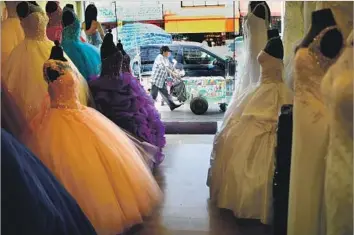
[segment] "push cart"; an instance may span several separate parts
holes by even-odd
[[[191,111],[197,115],[201,115],[207,112],[210,104],[218,104],[221,112],[225,112],[228,104],[231,99],[234,87],[234,81],[233,77],[228,78],[220,77],[183,77],[183,78],[175,80],[170,90],[171,95],[177,98],[181,102],[189,102]]]

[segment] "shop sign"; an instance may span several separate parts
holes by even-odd
[[[146,3],[142,2],[138,3],[130,3],[132,2],[125,4],[117,4],[117,16],[119,20],[126,21],[137,21],[158,20],[162,20],[163,18],[163,13],[162,4],[156,3]]]
[[[117,18],[115,12],[115,2],[109,1],[96,1],[94,2],[85,2],[85,8],[90,4],[94,4],[97,8],[98,11],[97,20],[102,23],[108,23],[117,22]]]

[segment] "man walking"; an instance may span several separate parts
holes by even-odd
[[[158,93],[160,93],[160,94],[165,101],[169,106],[171,110],[171,111],[181,106],[183,104],[178,104],[178,105],[173,102],[172,98],[169,94],[166,85],[166,81],[169,75],[169,74],[174,77],[178,77],[178,76],[174,71],[174,69],[169,60],[169,56],[171,51],[168,46],[162,46],[160,50],[160,53],[156,58],[153,65],[151,81],[152,85],[150,93],[153,99],[156,100]]]

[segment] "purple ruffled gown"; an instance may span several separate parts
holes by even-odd
[[[162,150],[166,143],[165,138],[165,128],[160,118],[160,115],[154,105],[154,101],[144,89],[138,80],[129,72],[122,72],[119,77],[114,71],[102,71],[106,74],[97,79],[89,82],[90,89],[96,105],[96,109],[120,127],[124,129],[140,140],[158,147],[160,150],[156,155],[153,163],[154,167],[158,165],[163,161],[164,157]],[[113,54],[112,58],[107,58],[104,63],[110,63],[106,60],[112,60],[112,64],[116,61]]]

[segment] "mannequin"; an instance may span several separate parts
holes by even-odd
[[[57,2],[53,1],[48,1],[46,5],[45,9],[48,14],[55,12],[58,8],[59,6]]]
[[[19,3],[16,8],[16,11],[19,17],[20,18],[22,19],[27,17],[27,16],[33,12],[32,9],[34,9],[29,7],[29,3],[33,3],[31,2],[26,2],[22,1],[24,2]]]
[[[70,11],[64,11],[62,19],[63,27],[65,27],[72,24],[73,23],[75,19],[73,13]]]
[[[50,56],[50,59],[64,61],[62,62],[67,62],[66,58],[64,56],[63,50],[60,46],[59,41],[55,41],[55,45],[52,49]],[[50,67],[48,67],[47,70],[47,77],[50,81],[51,82],[55,81],[60,75],[60,73],[56,70],[54,70]]]
[[[279,37],[279,33],[278,29],[270,29],[267,31],[267,35],[268,39],[269,40],[274,37]]]
[[[266,20],[266,18],[268,15],[270,19],[271,13],[270,9],[268,5],[265,1],[250,1],[249,5],[252,13],[258,17]],[[265,6],[265,8],[263,7],[258,7],[256,8],[257,5],[261,4],[262,2]]]
[[[312,12],[312,23],[309,31],[302,41],[299,46],[296,50],[302,47],[308,47],[315,37],[324,29],[331,26],[335,26],[336,24],[334,17],[330,9],[325,9],[321,10]],[[337,56],[343,45],[343,37],[341,33],[337,28],[332,30],[328,31],[322,39],[321,44],[321,53],[325,56],[329,58],[333,58]]]
[[[284,54],[284,50],[282,40],[279,38],[281,37],[273,37],[268,41],[266,46],[264,49],[265,52],[274,57],[279,59],[283,60]]]
[[[343,43],[343,38],[334,19],[332,12],[328,9],[312,12],[312,23],[309,31],[300,44],[296,53],[294,68],[294,86],[295,90],[293,118],[293,127],[290,180],[287,233],[289,235],[306,235],[323,234],[324,224],[323,198],[325,167],[325,156],[328,145],[328,114],[325,110],[323,96],[320,91],[320,85],[323,78],[328,69],[335,61],[341,50]]]
[[[64,7],[71,8],[73,11],[74,9],[74,5],[72,4],[66,4],[66,6]]]

